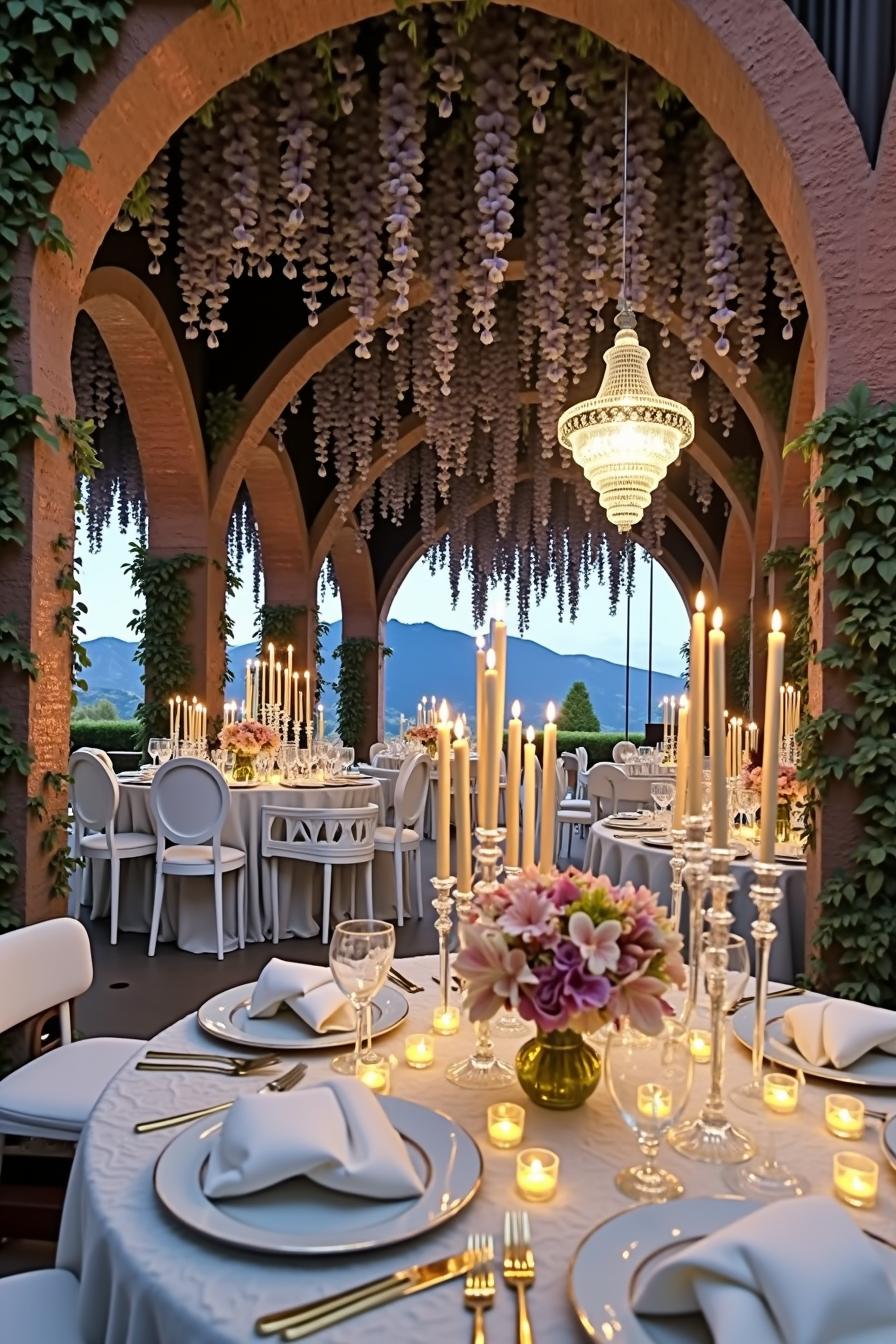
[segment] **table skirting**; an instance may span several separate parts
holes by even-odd
[[[514,1183],[516,1153],[491,1149],[486,1138],[485,1106],[502,1097],[526,1102],[525,1142],[560,1153],[559,1191],[552,1204],[529,1205],[536,1260],[536,1282],[527,1299],[536,1342],[570,1344],[584,1338],[566,1295],[566,1274],[578,1243],[597,1222],[632,1205],[613,1186],[614,1172],[637,1159],[636,1141],[615,1110],[603,1081],[583,1109],[553,1114],[527,1102],[516,1082],[503,1091],[480,1093],[457,1089],[444,1080],[444,1066],[472,1050],[473,1032],[466,1024],[458,1036],[437,1039],[437,1062],[429,1071],[412,1071],[402,1063],[393,1069],[393,1093],[447,1112],[470,1131],[482,1148],[485,1175],[478,1196],[457,1218],[423,1238],[369,1253],[317,1260],[241,1253],[188,1232],[162,1210],[153,1193],[153,1165],[172,1133],[134,1134],[133,1122],[256,1091],[260,1079],[138,1073],[131,1064],[114,1079],[99,1102],[80,1144],[65,1204],[57,1263],[81,1276],[79,1324],[87,1344],[247,1344],[257,1315],[311,1300],[405,1266],[459,1251],[470,1233],[493,1233],[499,1255],[504,1209],[521,1207]],[[464,1310],[461,1280],[389,1305],[320,1334],[321,1344],[360,1344],[375,1337],[401,1344],[455,1344],[468,1338],[471,1318]],[[845,1145],[824,1130],[824,1096],[832,1086],[809,1079],[796,1116],[736,1113],[739,1122],[764,1142],[773,1133],[781,1156],[810,1179],[813,1193],[830,1193],[833,1154]],[[403,1038],[408,1032],[428,1029],[438,990],[430,983],[437,959],[425,956],[396,963],[426,991],[410,997],[409,1019],[380,1045],[403,1060]],[[663,1145],[660,1159],[684,1181],[687,1195],[727,1195],[721,1168],[686,1160]],[[896,1213],[896,1175],[882,1162],[880,1195],[876,1211],[857,1215],[860,1223],[890,1237]],[[515,1340],[515,1297],[500,1281],[486,1327],[493,1341]],[[190,1016],[170,1026],[154,1042],[161,1048],[214,1049]],[[733,1087],[749,1080],[749,1052],[731,1040],[727,1083]],[[708,1082],[708,1067],[698,1067],[687,1115],[698,1111]],[[302,1087],[329,1074],[327,1055],[308,1054],[309,1074]],[[880,1159],[877,1125],[869,1124],[865,1138],[851,1147]],[[512,1060],[521,1038],[498,1039],[498,1054]],[[896,1096],[873,1092],[868,1104],[893,1109]]]
[[[262,941],[272,935],[271,906],[265,864],[260,857],[262,806],[301,808],[344,808],[382,801],[378,782],[372,779],[368,784],[305,789],[266,785],[250,789],[232,789],[230,814],[223,828],[222,842],[247,852],[247,937],[250,942]],[[176,940],[181,949],[198,953],[215,952],[214,907],[212,877],[166,878],[160,937],[164,941]],[[323,866],[281,859],[279,876],[280,938],[319,936]],[[154,878],[154,858],[127,860],[122,866],[119,923],[121,931],[148,932],[151,920]],[[153,832],[148,803],[149,787],[122,783],[116,825],[120,831]],[[375,854],[373,884],[375,914],[386,919],[395,917],[395,886],[391,852]],[[237,947],[236,875],[225,873],[223,887],[225,951]],[[92,917],[107,917],[109,912],[109,863],[92,861]],[[356,869],[334,867],[332,905],[334,920],[346,912]],[[358,914],[363,914],[363,882],[357,877]]]

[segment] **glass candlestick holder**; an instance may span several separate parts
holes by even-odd
[[[531,1029],[530,1025],[525,1022],[514,1009],[505,1009],[494,1016],[490,1022],[492,1033],[497,1036],[519,1036],[528,1033]],[[517,877],[523,870],[519,867],[505,865],[505,878]]]
[[[683,877],[688,893],[689,913],[688,962],[688,981],[686,998],[681,1013],[681,1022],[688,1024],[695,1011],[699,991],[704,902],[708,883],[709,867],[707,859],[708,851],[706,840],[707,823],[705,817],[701,814],[687,817],[684,824],[685,831]]]
[[[452,891],[455,881],[453,876],[440,877],[436,876],[430,880],[437,894],[431,903],[436,913],[435,928],[438,935],[439,957],[439,1010],[442,1015],[446,1014],[449,1004],[450,970],[449,951],[449,938],[452,927]]]
[[[784,896],[779,884],[782,869],[773,863],[756,862],[754,869],[756,879],[750,889],[750,895],[756,909],[757,917],[750,926],[755,946],[755,1003],[752,1048],[752,1074],[750,1083],[732,1091],[731,1098],[734,1105],[751,1112],[761,1112],[763,1104],[762,1069],[766,1029],[770,950],[778,932],[772,917]]]
[[[685,865],[684,848],[686,833],[684,829],[679,827],[673,827],[670,833],[672,844],[670,863],[672,875],[671,882],[672,907],[671,912],[671,917],[675,931],[680,932],[683,885],[682,876]]]
[[[458,1086],[473,1089],[488,1089],[507,1086],[515,1080],[515,1070],[509,1065],[495,1057],[489,1022],[476,1022],[475,1026],[476,1046],[472,1055],[451,1065],[446,1072],[447,1079]],[[479,876],[473,883],[474,895],[485,896],[497,889],[503,869],[501,843],[506,832],[501,828],[489,829],[476,827],[478,844],[475,854]],[[460,897],[455,895],[460,919],[468,915],[470,901],[461,906]]]

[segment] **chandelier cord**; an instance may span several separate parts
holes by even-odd
[[[629,88],[630,54],[626,52],[624,66],[624,111],[623,134],[623,181],[622,204],[622,286],[620,310],[628,309],[628,251],[627,228],[628,192],[628,144],[629,122]]]

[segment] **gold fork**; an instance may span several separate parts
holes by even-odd
[[[516,1288],[518,1312],[518,1344],[533,1344],[533,1334],[527,1311],[526,1292],[535,1279],[535,1262],[532,1248],[528,1213],[507,1211],[505,1215],[504,1228],[504,1250],[503,1269],[505,1282]]]
[[[494,1250],[492,1237],[475,1234],[468,1237],[467,1249],[479,1257],[477,1265],[468,1272],[465,1282],[464,1302],[466,1307],[475,1313],[472,1336],[472,1344],[485,1344],[484,1312],[492,1306],[495,1294],[495,1279],[493,1263]]]

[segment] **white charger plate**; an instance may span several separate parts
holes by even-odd
[[[882,1129],[880,1138],[882,1151],[890,1166],[896,1170],[896,1114],[889,1117]]]
[[[784,1012],[789,1005],[786,1000],[769,1000],[764,1055],[769,1060],[795,1070],[801,1070],[806,1075],[852,1086],[863,1086],[896,1089],[896,1057],[879,1051],[871,1051],[846,1069],[811,1064],[784,1036],[782,1022]],[[745,1005],[732,1015],[731,1022],[736,1039],[752,1050],[755,1003],[751,1002]],[[827,996],[809,992],[797,999],[800,1004],[824,1001]]]
[[[257,780],[242,780],[240,781],[228,780],[228,786],[230,790],[249,789],[259,787],[261,781]]]
[[[211,1150],[224,1121],[203,1119],[178,1135],[162,1152],[155,1166],[154,1181],[157,1196],[170,1213],[194,1232],[244,1250],[287,1255],[322,1255],[358,1252],[416,1237],[455,1217],[474,1197],[482,1180],[482,1154],[472,1137],[449,1117],[405,1099],[386,1097],[378,1099],[403,1140],[424,1188],[421,1196],[400,1200],[370,1199],[332,1190],[300,1177],[250,1195],[212,1201],[203,1192],[201,1180]]]
[[[197,1011],[197,1020],[201,1028],[216,1039],[229,1041],[239,1045],[284,1051],[297,1050],[335,1050],[355,1045],[355,1031],[317,1033],[289,1008],[281,1009],[274,1017],[251,1019],[247,1013],[255,982],[248,982],[223,991],[207,1000]],[[409,1007],[406,997],[397,989],[389,985],[380,990],[372,1001],[372,1036],[376,1038],[394,1029],[408,1015]]]
[[[599,1340],[612,1340],[614,1344],[713,1344],[705,1319],[699,1314],[659,1317],[637,1316],[633,1304],[639,1277],[648,1267],[653,1270],[665,1256],[715,1232],[763,1206],[759,1202],[730,1197],[683,1198],[664,1205],[639,1205],[607,1218],[587,1235],[576,1251],[569,1271],[568,1288],[572,1304],[587,1334]],[[896,1249],[868,1232],[890,1278],[896,1289]]]

